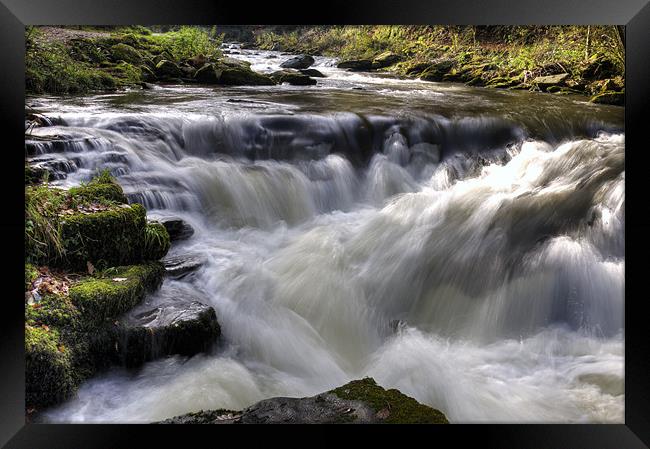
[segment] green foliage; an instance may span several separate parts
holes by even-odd
[[[219,37],[211,37],[207,32],[200,28],[192,26],[183,26],[178,30],[159,35],[150,36],[150,42],[161,46],[163,50],[169,53],[174,59],[179,60],[189,59],[200,54],[204,55],[209,59],[213,59],[221,56],[220,47],[221,41]]]
[[[170,237],[166,229],[162,224],[155,222],[151,223],[148,223],[145,228],[144,239],[144,247],[143,252],[148,260],[157,260],[163,257],[169,249],[170,245]]]
[[[92,67],[87,63],[72,59],[68,51],[62,44],[47,42],[37,38],[40,32],[32,28],[26,31],[26,45],[25,66],[26,86],[27,90],[36,93],[70,94],[86,92],[92,90],[107,89],[115,87],[116,83],[112,77],[104,72]]]

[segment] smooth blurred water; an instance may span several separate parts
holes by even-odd
[[[622,108],[590,105],[579,98],[473,88],[341,71],[328,58],[318,58],[315,67],[327,75],[317,86],[225,87],[171,86],[158,89],[75,98],[27,99],[54,124],[33,133],[60,136],[61,144],[27,143],[36,158],[51,157],[74,164],[67,178],[53,182],[66,188],[88,179],[99,168],[108,167],[133,201],[144,203],[151,216],[170,214],[182,217],[197,230],[189,240],[175,243],[169,254],[200,253],[208,261],[194,276],[182,281],[205,295],[216,310],[224,337],[213,353],[153,361],[136,371],[114,369],[84,383],[75,399],[46,412],[42,419],[52,422],[149,422],[200,409],[241,409],[269,396],[309,396],[366,375],[442,410],[452,422],[624,422],[624,133]],[[276,53],[245,50],[237,56],[252,61],[254,70],[272,71],[285,59]]]

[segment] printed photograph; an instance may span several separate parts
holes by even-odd
[[[281,424],[624,423],[625,155],[625,26],[290,25],[218,25],[25,26],[25,416],[32,423]]]

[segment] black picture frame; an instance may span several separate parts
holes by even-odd
[[[650,248],[650,223],[644,186],[650,154],[646,137],[650,103],[650,0],[579,0],[516,0],[456,0],[452,2],[407,0],[378,3],[374,1],[333,0],[311,4],[230,2],[203,0],[107,0],[94,2],[78,0],[0,0],[0,89],[1,95],[0,122],[8,126],[2,136],[4,212],[0,214],[0,230],[5,250],[4,289],[9,291],[3,295],[0,347],[2,378],[0,385],[0,444],[12,448],[104,447],[109,448],[134,447],[137,438],[156,439],[167,444],[187,444],[189,438],[204,437],[218,445],[215,435],[236,437],[238,445],[267,438],[269,433],[286,432],[277,426],[256,427],[254,432],[243,426],[159,426],[125,425],[52,425],[24,424],[24,312],[21,297],[22,269],[24,221],[19,211],[24,207],[23,170],[24,159],[19,149],[24,145],[24,25],[213,24],[514,24],[597,24],[626,25],[626,91],[625,108],[626,148],[626,269],[625,358],[625,425],[568,424],[564,425],[510,425],[500,424],[433,426],[394,426],[355,426],[345,428],[346,433],[359,433],[383,439],[390,434],[401,439],[416,435],[433,445],[442,438],[455,447],[472,441],[484,447],[541,448],[643,448],[650,444],[650,361],[649,340],[646,333],[645,256]],[[346,444],[338,436],[341,427],[299,426],[315,435],[302,443],[327,442]]]

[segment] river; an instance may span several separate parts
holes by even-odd
[[[150,422],[201,409],[241,409],[270,396],[307,397],[365,376],[443,411],[453,423],[624,422],[624,108],[591,104],[581,97],[480,88],[342,71],[331,58],[317,57],[314,67],[327,75],[314,86],[217,87],[176,85],[87,96],[27,98],[27,104],[47,116],[52,125],[34,129],[33,134],[62,136],[64,144],[31,143],[32,158],[55,164],[67,177],[51,182],[66,188],[87,180],[100,168],[110,168],[132,202],[142,202],[151,216],[180,216],[196,230],[190,239],[173,243],[169,255],[197,254],[206,261],[197,272],[181,280],[166,280],[163,289],[184,289],[201,294],[216,311],[223,336],[211,353],[153,361],[138,370],[115,368],[85,382],[74,399],[41,414],[45,422]],[[271,72],[290,56],[226,45],[232,57],[248,60],[256,71]]]

